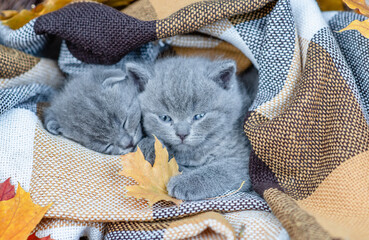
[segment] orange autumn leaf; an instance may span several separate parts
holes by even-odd
[[[49,236],[51,235],[42,238],[38,238],[36,235],[36,233],[34,233],[28,237],[27,240],[54,240]]]
[[[121,156],[122,160],[123,170],[118,174],[133,178],[137,183],[139,184],[125,187],[127,191],[126,196],[132,196],[138,199],[143,198],[147,200],[150,206],[159,201],[169,201],[178,205],[182,204],[182,200],[176,199],[169,196],[167,191],[166,186],[170,178],[179,174],[178,165],[173,157],[168,163],[169,156],[167,151],[155,136],[155,162],[153,166],[145,160],[142,151],[138,148],[136,152],[129,153],[125,155]]]
[[[343,0],[343,1],[348,7],[352,9],[357,10],[362,14],[368,17],[369,17],[369,8],[368,4],[366,4],[365,0]]]
[[[43,207],[33,203],[29,193],[25,192],[18,183],[18,189],[15,197],[9,200],[4,201],[0,201],[0,240],[11,240],[26,239],[35,227],[40,221],[44,215],[51,205]]]

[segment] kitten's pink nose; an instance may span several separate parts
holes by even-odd
[[[183,141],[188,135],[189,134],[177,134],[179,133],[175,134]]]

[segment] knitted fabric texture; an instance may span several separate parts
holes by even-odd
[[[84,234],[94,239],[236,239],[368,239],[369,233],[369,125],[369,105],[368,40],[355,31],[336,32],[355,20],[365,21],[365,17],[352,12],[332,12],[322,13],[314,0],[287,0],[271,1],[255,0],[207,1],[190,0],[186,1],[138,0],[122,13],[100,4],[92,3],[75,3],[27,24],[45,35],[26,34],[20,29],[14,31],[0,30],[0,39],[8,39],[11,33],[13,41],[3,41],[0,53],[0,141],[0,182],[12,176],[13,182],[19,181],[36,203],[43,205],[55,202],[37,228],[43,236],[51,233],[54,238],[75,239]],[[190,56],[200,53],[211,57],[213,51],[236,60],[239,67],[247,67],[250,61],[259,70],[259,85],[258,92],[245,120],[244,129],[251,142],[250,174],[254,188],[262,197],[240,192],[224,197],[199,201],[185,202],[177,207],[161,201],[150,208],[146,201],[124,197],[125,187],[134,183],[131,179],[116,175],[120,170],[120,157],[96,153],[62,137],[49,134],[42,125],[42,113],[53,90],[64,82],[62,72],[69,73],[92,66],[84,62],[106,64],[121,61],[129,55],[152,61],[167,44],[176,54]],[[50,35],[56,35],[63,38],[58,62],[40,57],[42,48],[50,44]],[[20,39],[30,38],[28,49],[26,44],[16,50],[17,33]],[[46,39],[42,47],[32,45],[35,36]],[[162,40],[142,45],[157,38]]]
[[[150,41],[156,40],[155,27],[155,22],[151,21],[142,21],[124,14],[110,7],[101,4],[90,2],[84,3],[75,3],[67,6],[59,10],[40,17],[36,20],[34,27],[36,34],[42,34],[47,33],[65,39],[69,49],[76,58],[89,63],[100,64],[112,64],[117,62],[126,54],[132,50]]]

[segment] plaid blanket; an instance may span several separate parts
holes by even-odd
[[[363,16],[350,12],[321,12],[314,0],[248,0],[210,1],[188,0],[184,1],[138,0],[121,13],[103,5],[91,2],[75,3],[56,11],[33,20],[16,31],[0,25],[0,123],[0,181],[10,177],[29,191],[33,200],[40,205],[55,202],[37,228],[41,237],[50,233],[54,239],[76,239],[84,234],[91,239],[287,239],[369,239],[369,127],[369,73],[368,69],[369,41],[355,31],[337,32],[355,19],[364,20]],[[132,58],[154,60],[166,45],[172,46],[176,54],[189,56],[199,54],[211,57],[220,56],[236,59],[240,71],[252,63],[259,70],[259,91],[245,121],[244,129],[252,144],[250,173],[254,189],[261,197],[241,192],[220,198],[185,202],[178,208],[161,201],[150,208],[145,201],[124,197],[124,187],[133,183],[130,179],[118,176],[120,157],[99,154],[61,137],[49,134],[41,124],[42,111],[54,89],[63,84],[63,76],[93,66],[98,63],[120,64]],[[56,35],[64,40],[57,50],[60,58],[54,61],[47,58]],[[122,44],[106,41],[112,35],[120,38]],[[97,25],[106,33],[94,36]]]

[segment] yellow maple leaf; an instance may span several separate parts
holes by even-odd
[[[369,20],[360,21],[358,20],[354,20],[346,27],[337,32],[341,32],[349,30],[358,30],[364,37],[369,38]],[[369,17],[369,7],[366,3],[365,0],[343,0],[348,7],[352,9],[356,10],[360,13],[368,17]]]
[[[42,207],[38,205],[33,203],[29,193],[24,191],[18,183],[18,189],[16,194],[14,198],[4,201],[0,201],[0,240],[10,240],[27,239],[27,238],[35,227],[40,221],[49,208],[52,204],[47,205],[49,206]]]
[[[369,38],[369,20],[362,21],[356,20],[355,20],[348,25],[348,26],[343,29],[342,28],[339,32],[345,31],[348,30],[358,30],[364,37]]]
[[[368,17],[369,17],[369,7],[366,3],[365,0],[343,0],[343,1],[348,7],[352,9],[357,10],[362,14]]]
[[[121,163],[124,169],[118,174],[133,178],[139,185],[126,186],[127,196],[132,196],[138,199],[143,198],[147,200],[150,206],[159,201],[163,200],[172,202],[178,205],[182,203],[182,200],[176,199],[169,196],[166,187],[168,182],[171,177],[180,174],[178,170],[178,165],[173,157],[168,163],[169,156],[167,151],[155,136],[155,161],[153,167],[149,162],[145,160],[142,151],[138,148],[136,152],[129,153],[121,156],[122,160]]]

